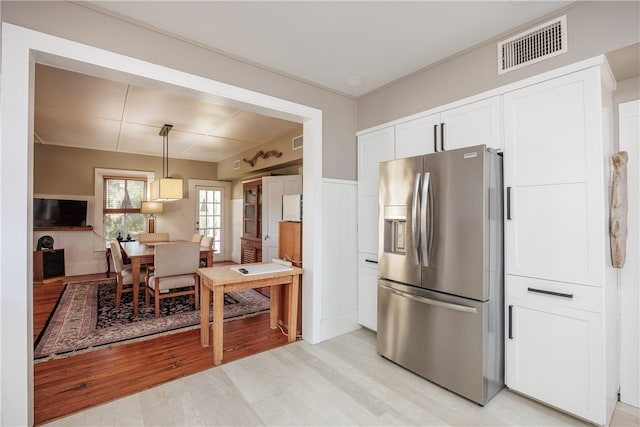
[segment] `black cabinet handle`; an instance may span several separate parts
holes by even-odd
[[[513,311],[513,305],[509,305],[508,308],[508,337],[509,339],[513,339],[512,321]]]
[[[437,145],[437,128],[438,124],[434,125],[433,130],[434,130],[433,135],[434,152],[438,152]]]
[[[378,264],[378,261],[377,260],[365,259],[365,262],[370,263]]]
[[[507,216],[507,220],[511,220],[512,219],[511,214],[511,187],[507,187],[506,196],[506,202]]]
[[[444,151],[444,130],[445,124],[443,123],[440,124],[441,142],[441,151]]]
[[[573,298],[573,294],[564,293],[540,289],[529,287],[528,286],[528,291],[531,292],[538,293],[555,296],[572,299]]]

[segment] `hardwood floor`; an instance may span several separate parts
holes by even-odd
[[[34,364],[34,421],[37,425],[142,391],[178,378],[193,374],[213,367],[211,346],[203,349],[200,345],[199,328],[188,331],[164,336],[157,338],[71,356],[66,358],[50,360]],[[224,323],[224,364],[256,353],[286,345],[288,339],[277,329],[269,329],[269,313],[256,316]],[[44,326],[64,287],[63,281],[34,285],[34,340]]]

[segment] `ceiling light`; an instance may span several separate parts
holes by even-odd
[[[349,76],[345,81],[348,86],[353,87],[358,87],[363,85],[365,81],[363,77],[359,76]]]
[[[169,157],[168,150],[168,134],[173,125],[165,124],[162,128],[159,134],[163,137],[163,177],[152,182],[151,185],[151,201],[164,202],[178,200],[183,198],[183,188],[182,179],[169,178],[168,173],[168,161]]]

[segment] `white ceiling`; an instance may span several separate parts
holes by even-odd
[[[318,1],[257,1],[96,1],[75,3],[160,31],[224,54],[353,98],[358,97],[471,47],[568,5],[570,1],[500,1]],[[299,124],[260,115],[196,99],[184,98],[159,90],[96,78],[39,64],[36,69],[35,138],[38,143],[158,156],[162,156],[162,138],[158,133],[165,122],[174,125],[169,137],[169,157],[217,162],[301,128]],[[363,78],[364,84],[351,87],[346,81],[354,77]]]
[[[35,77],[35,105],[34,122],[35,138],[37,143],[146,155],[163,156],[163,140],[159,133],[164,124],[170,124],[174,127],[169,133],[169,158],[219,162],[237,154],[297,130],[301,133],[302,125],[196,99],[181,97],[161,91],[98,78],[44,65],[37,63]]]
[[[492,1],[197,1],[89,1],[90,6],[229,55],[338,92],[357,97],[487,40],[567,6],[572,1],[548,1],[496,0]],[[346,81],[351,77],[362,77],[365,83],[352,88]]]

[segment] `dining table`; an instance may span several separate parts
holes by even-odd
[[[164,242],[142,243],[135,241],[120,242],[127,257],[131,260],[133,288],[133,298],[134,316],[138,316],[139,310],[138,306],[139,302],[139,290],[141,266],[148,264],[153,264],[154,260],[154,249],[157,244],[166,244],[185,243],[188,241],[182,240],[173,240]],[[210,247],[201,246],[200,251],[200,259],[206,259],[206,265],[210,268],[213,264],[213,249]]]

